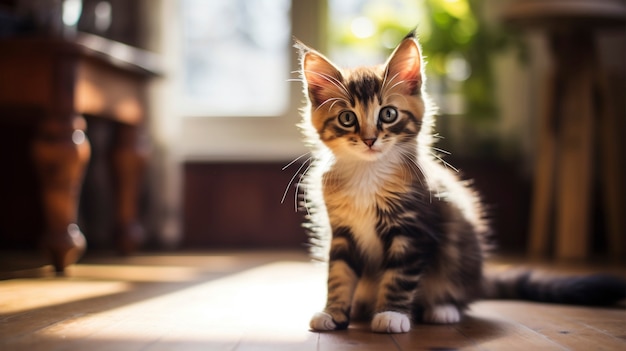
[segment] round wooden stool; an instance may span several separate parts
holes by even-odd
[[[625,205],[624,169],[625,153],[625,110],[614,102],[596,51],[596,30],[611,27],[626,27],[626,3],[618,0],[523,0],[512,3],[505,16],[507,21],[525,30],[538,29],[546,33],[552,60],[552,71],[546,81],[547,94],[538,125],[538,144],[531,215],[529,253],[536,256],[549,255],[552,241],[555,257],[561,259],[583,259],[589,256],[591,244],[591,223],[594,168],[600,167],[598,172],[602,184],[609,251],[615,258],[624,255]]]

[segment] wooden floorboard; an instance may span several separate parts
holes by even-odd
[[[67,276],[14,277],[0,282],[0,350],[56,351],[101,350],[163,351],[168,350],[223,350],[227,351],[286,350],[310,351],[336,350],[626,350],[626,311],[622,308],[596,308],[542,304],[518,301],[484,301],[475,303],[462,322],[455,325],[415,325],[411,333],[395,335],[370,333],[367,323],[355,323],[346,331],[318,333],[309,331],[308,322],[311,315],[323,306],[325,293],[325,266],[311,263],[305,254],[297,252],[208,252],[204,253],[148,254],[128,258],[91,256],[71,268]]]

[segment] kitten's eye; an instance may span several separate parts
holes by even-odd
[[[340,124],[344,127],[351,127],[355,125],[357,121],[357,119],[355,113],[351,111],[342,111],[338,116],[338,120]]]
[[[393,107],[388,106],[383,108],[382,108],[379,114],[379,119],[384,123],[391,123],[395,121],[397,119],[398,115],[398,111]]]

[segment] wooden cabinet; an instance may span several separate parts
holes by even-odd
[[[52,38],[21,37],[0,40],[0,120],[4,126],[19,125],[30,125],[34,131],[30,145],[30,158],[38,175],[45,229],[40,239],[57,272],[62,272],[66,266],[76,261],[85,248],[86,241],[77,224],[78,203],[85,166],[90,157],[90,148],[86,133],[87,125],[84,115],[115,121],[118,129],[115,147],[112,153],[112,173],[115,179],[115,231],[117,248],[123,253],[133,252],[141,242],[142,230],[137,221],[137,204],[138,190],[147,156],[140,145],[139,136],[147,118],[144,93],[147,81],[157,73],[156,57],[142,50],[96,36],[82,33],[77,35],[72,41]]]

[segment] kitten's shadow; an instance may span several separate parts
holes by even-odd
[[[464,317],[463,321],[457,324],[449,325],[415,324],[409,333],[401,334],[384,334],[371,332],[368,322],[353,322],[347,330],[320,333],[320,343],[328,342],[337,345],[353,346],[362,345],[377,345],[381,346],[395,344],[404,349],[422,349],[433,350],[456,349],[474,346],[509,335],[506,325],[497,320],[469,315]]]
[[[503,337],[509,334],[509,328],[503,322],[496,319],[491,319],[487,317],[483,317],[468,315],[466,315],[461,322],[453,326],[458,332],[467,338],[477,343],[481,343]]]

